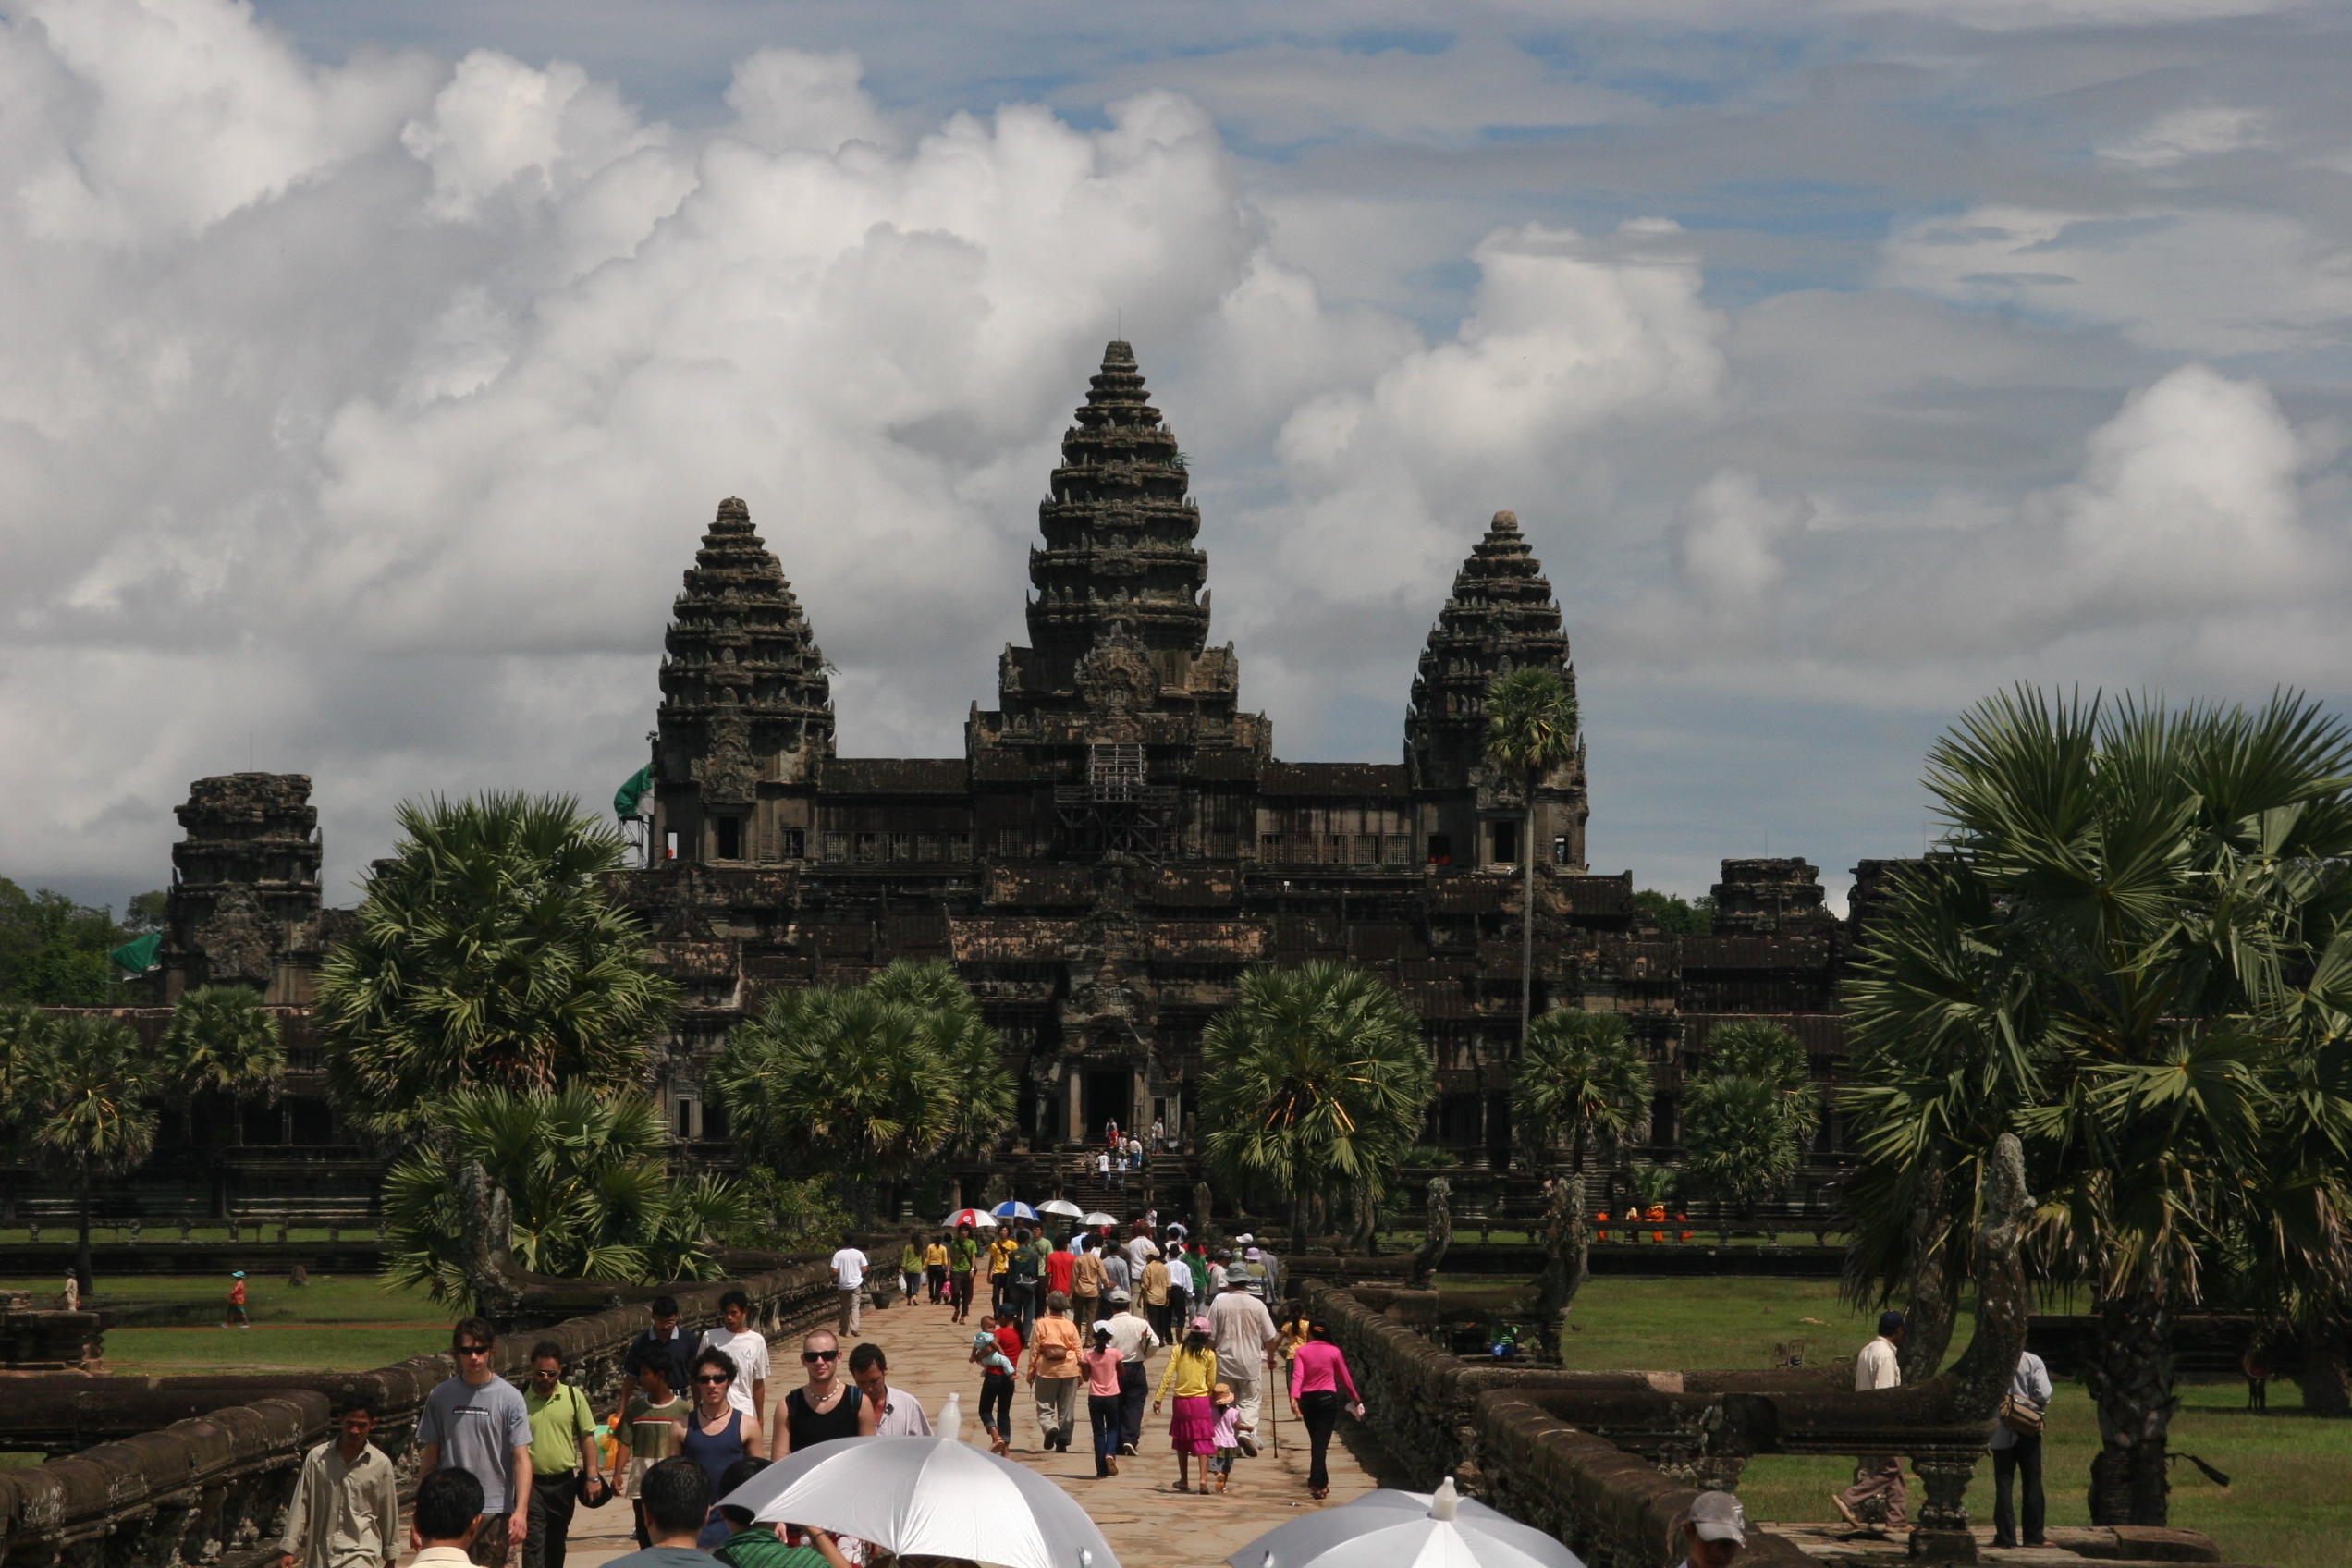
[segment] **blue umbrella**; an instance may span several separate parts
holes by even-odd
[[[1017,1200],[1007,1200],[995,1207],[991,1213],[1001,1219],[1035,1220],[1039,1218],[1037,1211],[1030,1206]]]

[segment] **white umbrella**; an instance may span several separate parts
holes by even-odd
[[[1233,1568],[1585,1568],[1581,1559],[1555,1538],[1472,1500],[1460,1499],[1449,1476],[1433,1495],[1381,1488],[1344,1505],[1304,1515],[1256,1538],[1225,1560]]]
[[[1099,1211],[1084,1214],[1079,1222],[1083,1225],[1090,1227],[1105,1226],[1115,1227],[1121,1223],[1118,1217]]]
[[[878,1437],[837,1438],[774,1463],[719,1502],[753,1511],[755,1523],[792,1522],[866,1540],[898,1554],[959,1558],[1012,1568],[1120,1568],[1110,1546],[1077,1502],[1047,1477],[976,1447],[939,1438]]]
[[[1066,1199],[1055,1198],[1035,1206],[1038,1213],[1063,1216],[1074,1219],[1084,1213],[1079,1206]]]

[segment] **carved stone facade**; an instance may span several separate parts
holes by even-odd
[[[1201,1033],[1251,965],[1343,958],[1382,973],[1421,1014],[1440,1073],[1432,1139],[1479,1163],[1508,1159],[1507,1071],[1516,1037],[1522,853],[1537,860],[1537,1005],[1623,1011],[1659,1062],[1658,1141],[1671,1144],[1682,1055],[1719,1021],[1756,1012],[1788,1016],[1831,1072],[1838,1033],[1828,1014],[1848,929],[1823,911],[1816,870],[1800,860],[1726,862],[1721,936],[1682,942],[1644,927],[1629,876],[1587,872],[1585,750],[1538,786],[1530,843],[1522,785],[1483,761],[1484,693],[1496,675],[1534,665],[1576,680],[1558,603],[1513,513],[1498,513],[1468,553],[1436,619],[1414,681],[1396,764],[1280,761],[1267,718],[1242,709],[1236,650],[1208,644],[1210,598],[1185,459],[1124,341],[1110,343],[1065,436],[1029,557],[1028,644],[1002,651],[995,707],[973,709],[961,758],[841,758],[815,635],[740,500],[723,502],[678,598],[661,676],[649,866],[614,877],[617,893],[643,914],[689,999],[668,1068],[680,1128],[720,1133],[697,1088],[725,1030],[777,986],[857,982],[898,957],[951,959],[1006,1039],[1021,1094],[1020,1137],[1033,1148],[1093,1139],[1105,1124],[1183,1126],[1194,1098]]]
[[[972,708],[961,757],[877,760],[838,755],[828,672],[809,619],[741,499],[723,500],[683,575],[660,668],[646,865],[613,876],[615,893],[643,916],[687,1000],[660,1076],[679,1133],[719,1152],[725,1119],[701,1089],[725,1032],[777,987],[859,982],[897,958],[952,960],[1003,1036],[1019,1084],[1019,1138],[1035,1149],[1095,1139],[1106,1122],[1185,1129],[1198,1083],[1201,1034],[1252,965],[1345,959],[1388,978],[1421,1017],[1439,1079],[1429,1139],[1477,1165],[1509,1160],[1508,1079],[1521,979],[1521,855],[1536,856],[1537,1005],[1620,1011],[1651,1051],[1658,1079],[1647,1153],[1672,1155],[1684,1064],[1719,1023],[1763,1014],[1797,1031],[1823,1079],[1835,1078],[1844,1047],[1832,998],[1856,928],[1825,911],[1817,869],[1798,858],[1725,861],[1714,935],[1677,939],[1636,913],[1632,875],[1588,872],[1586,751],[1538,784],[1530,836],[1523,784],[1484,763],[1485,691],[1498,674],[1533,665],[1576,680],[1558,603],[1513,513],[1498,512],[1471,547],[1437,614],[1409,692],[1397,763],[1284,762],[1265,717],[1242,709],[1236,650],[1208,644],[1210,596],[1187,465],[1125,342],[1110,343],[1065,436],[1029,557],[1028,644],[1002,650],[994,708]],[[197,781],[182,817],[161,1000],[211,978],[233,979],[297,1003],[344,913],[318,909],[316,819],[300,777],[244,775]],[[1865,863],[1855,907],[1866,911],[1886,863]],[[1819,1152],[1836,1152],[1833,1115]]]
[[[198,779],[176,813],[186,837],[174,846],[164,942],[159,954],[161,1000],[175,1001],[187,991],[214,983],[249,985],[274,1004],[307,1005],[326,940],[319,876],[323,851],[307,776],[246,773]]]

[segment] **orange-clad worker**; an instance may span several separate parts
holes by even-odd
[[[1653,1243],[1663,1243],[1668,1240],[1663,1225],[1668,1216],[1663,1203],[1653,1203],[1648,1208],[1647,1219],[1654,1228],[1651,1236]]]
[[[1610,1240],[1607,1227],[1611,1218],[1605,1207],[1597,1212],[1596,1219],[1598,1224],[1597,1238],[1599,1242],[1605,1243]]]
[[[1674,1217],[1678,1225],[1684,1227],[1680,1231],[1680,1242],[1686,1243],[1693,1239],[1694,1232],[1688,1227],[1687,1214],[1678,1211]]]

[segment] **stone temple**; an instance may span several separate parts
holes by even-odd
[[[722,1157],[726,1119],[702,1084],[728,1029],[778,987],[858,982],[897,958],[951,959],[1001,1033],[1021,1090],[1017,1136],[1031,1150],[1092,1140],[1107,1122],[1189,1130],[1203,1031],[1251,966],[1345,959],[1388,977],[1421,1018],[1441,1086],[1428,1137],[1471,1164],[1503,1166],[1512,1149],[1506,1095],[1521,986],[1522,856],[1536,858],[1537,1006],[1621,1011],[1651,1049],[1658,1079],[1648,1143],[1671,1156],[1683,1061],[1718,1023],[1762,1014],[1794,1028],[1829,1079],[1844,1048],[1832,1001],[1855,928],[1825,909],[1815,867],[1794,858],[1725,861],[1712,936],[1672,937],[1636,914],[1632,876],[1587,869],[1585,753],[1537,785],[1530,839],[1521,784],[1483,763],[1484,692],[1498,673],[1533,665],[1575,679],[1558,602],[1511,512],[1496,512],[1440,600],[1409,692],[1393,763],[1285,762],[1266,717],[1243,709],[1237,650],[1211,643],[1207,564],[1183,458],[1125,342],[1111,342],[1063,441],[1031,553],[1026,643],[1000,655],[995,706],[972,710],[961,755],[906,759],[837,755],[834,709],[818,631],[741,500],[723,500],[684,573],[661,661],[644,865],[612,877],[687,996],[658,1078],[679,1134]],[[157,1001],[210,979],[238,979],[300,1012],[317,962],[349,913],[320,910],[314,820],[300,777],[247,775],[198,781],[185,808]],[[273,1127],[285,1143],[310,1143],[328,1117],[294,1082]],[[1838,1163],[1835,1116],[1823,1129],[1817,1179]],[[1864,864],[1854,906],[1864,911],[1883,863]]]

